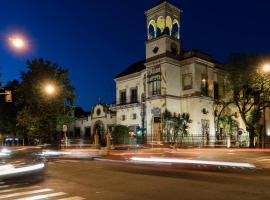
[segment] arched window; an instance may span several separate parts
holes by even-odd
[[[172,36],[178,39],[179,39],[179,28],[177,23],[173,24],[172,32]]]
[[[169,35],[171,35],[172,25],[173,24],[172,19],[170,16],[167,16],[166,19],[166,28],[164,28],[168,30],[165,30],[165,33]]]
[[[148,39],[150,40],[156,37],[156,22],[153,20],[151,20],[148,24]]]
[[[164,34],[169,35],[170,35],[170,30],[167,26],[164,30]]]
[[[173,22],[172,31],[172,36],[178,39],[180,39],[180,26],[179,22],[175,19]]]
[[[162,32],[160,28],[157,28],[156,37],[158,37],[162,35]]]
[[[150,23],[148,30],[148,39],[152,39],[155,38],[155,27],[151,24]]]

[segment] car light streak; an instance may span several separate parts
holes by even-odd
[[[45,164],[44,163],[40,163],[38,164],[37,164],[30,166],[18,168],[15,168],[11,165],[6,165],[0,166],[0,177],[3,176],[17,174],[23,173],[36,171],[44,168],[45,166]]]
[[[2,153],[10,154],[12,152],[8,149],[4,148],[1,150],[1,154]]]
[[[163,158],[153,157],[149,158],[137,157],[132,157],[131,160],[134,161],[146,162],[163,163],[167,163],[186,164],[203,164],[207,165],[224,166],[236,167],[249,168],[256,168],[256,166],[248,163],[231,162],[219,161],[214,161],[196,160],[181,159],[175,158]]]
[[[41,155],[44,156],[52,156],[65,155],[69,155],[72,153],[70,152],[66,152],[54,151],[46,150],[42,152]]]
[[[39,195],[30,197],[26,197],[18,199],[16,200],[35,200],[44,199],[48,199],[50,197],[54,197],[66,195],[66,193],[62,192],[57,192],[59,193],[55,193],[43,195]]]
[[[0,158],[9,156],[11,153],[12,152],[8,149],[4,148],[0,150]]]

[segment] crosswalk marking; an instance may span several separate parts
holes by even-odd
[[[28,197],[21,198],[19,199],[15,199],[18,200],[35,200],[46,199],[50,197],[53,197],[66,195],[67,194],[63,192],[59,192],[57,193],[53,193],[44,195],[40,195]]]
[[[34,186],[30,187],[21,187],[12,189],[0,190],[0,194],[11,192],[13,192],[18,190],[29,189],[33,189],[41,187],[39,186]]]
[[[8,185],[7,186],[5,182],[0,182],[0,200],[28,200],[43,200],[47,199],[68,200],[85,200],[85,198],[78,196],[72,196],[67,193],[58,191],[54,191],[53,189],[47,188],[41,188],[41,186],[33,185],[35,186],[28,185],[24,183],[18,184],[12,184]],[[1,189],[1,186],[5,187]]]
[[[9,198],[14,197],[25,195],[34,194],[45,192],[50,192],[54,190],[47,188],[45,189],[35,190],[24,192],[12,193],[14,194],[1,195],[0,198],[1,199]]]
[[[75,197],[71,197],[59,199],[57,200],[84,200],[85,198],[80,197],[76,196]]]

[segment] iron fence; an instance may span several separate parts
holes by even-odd
[[[249,147],[249,135],[243,135],[235,137],[231,136],[232,137],[222,137],[210,136],[206,137],[201,135],[195,135],[179,136],[175,138],[171,138],[169,137],[163,136],[161,141],[157,141],[155,138],[150,135],[147,136],[137,137],[131,137],[125,136],[121,137],[117,137],[112,138],[111,144],[116,145],[125,145],[136,146],[145,144],[151,144],[156,145],[160,144],[165,145],[172,146],[180,148],[196,147],[200,148],[205,147],[213,147],[220,148],[224,147],[239,148],[245,148]],[[73,145],[83,146],[94,145],[94,141],[91,139],[69,139],[68,144],[72,146]],[[270,148],[270,137],[267,137],[265,141],[265,148]],[[256,143],[256,147],[261,147],[260,139],[256,137],[255,141]],[[102,145],[106,146],[106,142]]]

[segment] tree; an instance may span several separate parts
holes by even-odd
[[[127,126],[121,125],[115,125],[113,130],[112,133],[112,137],[114,140],[115,144],[123,143],[124,141],[121,140],[129,137],[129,128]]]
[[[163,132],[166,138],[167,138],[167,142],[169,142],[174,145],[182,141],[183,137],[187,136],[189,132],[188,133],[189,124],[193,122],[192,121],[190,118],[190,115],[187,113],[178,114],[174,113],[173,114],[169,111],[166,109],[164,113],[162,115],[162,124]]]
[[[270,56],[258,54],[233,54],[225,65],[225,70],[227,70],[227,76],[228,82],[227,86],[229,93],[232,97],[227,101],[232,101],[236,106],[245,125],[246,129],[249,133],[250,147],[255,147],[255,135],[262,136],[262,131],[260,124],[262,112],[265,108],[270,107],[270,76],[264,74],[261,69],[263,64]]]
[[[17,89],[19,85],[19,82],[16,80],[12,80],[14,81],[10,81],[6,84],[5,89],[11,90],[13,95],[13,101],[9,103],[7,103],[6,104],[4,95],[1,96],[0,107],[1,112],[0,113],[0,133],[4,133],[16,135],[16,124],[17,106],[16,107],[17,98],[16,100]],[[2,92],[6,91],[4,90],[4,88]]]
[[[18,132],[23,136],[30,140],[37,140],[42,143],[46,142],[50,143],[57,140],[57,135],[62,130],[63,124],[70,124],[74,119],[74,101],[76,97],[74,93],[74,88],[69,79],[69,74],[67,70],[63,69],[56,64],[50,61],[46,61],[41,58],[40,59],[36,59],[27,62],[27,72],[21,72],[21,82],[18,88],[18,102],[17,102],[19,110],[17,117]],[[44,91],[47,84],[52,84],[55,88],[55,93],[49,94]]]

